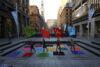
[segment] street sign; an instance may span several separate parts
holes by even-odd
[[[93,15],[95,12],[95,11],[96,10],[93,9],[89,10],[89,20],[91,20]]]

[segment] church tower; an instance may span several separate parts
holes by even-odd
[[[45,20],[44,15],[44,5],[43,0],[41,0],[41,15],[44,20]]]

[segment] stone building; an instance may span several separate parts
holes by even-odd
[[[37,6],[30,6],[30,26],[31,24],[34,28],[35,26],[36,31],[39,32],[41,27],[45,27],[45,25],[43,17],[40,15],[39,10]]]
[[[58,11],[57,20],[57,27],[63,28],[61,29],[64,30],[64,25],[72,25],[71,21],[72,23],[72,8],[68,5],[66,4],[71,3],[72,3],[72,0],[62,0],[62,3]],[[66,28],[66,30],[67,30],[67,29]]]
[[[66,3],[72,2],[72,0],[62,0],[62,5],[61,3],[62,9],[66,6]]]
[[[57,23],[56,25],[57,20],[55,19],[48,19],[47,22],[48,29],[52,29],[53,27],[57,27]]]
[[[60,16],[62,9],[61,5],[58,11],[57,20],[57,27],[61,27],[61,16]]]
[[[36,31],[38,31],[39,26],[38,25],[39,23],[38,22],[39,14],[39,10],[37,6],[30,6],[30,23],[34,28],[35,26]]]
[[[73,15],[72,15],[73,17],[72,22],[73,20],[73,25],[76,29],[77,33],[77,36],[82,37],[98,38],[100,38],[100,0],[73,0],[73,6],[72,11],[73,9]],[[95,12],[91,20],[89,21],[88,22],[89,11],[90,9],[94,9],[95,11]]]
[[[11,13],[12,11],[16,11],[16,5],[18,7],[17,11],[18,11],[17,15],[18,14],[19,30],[19,35],[22,36],[24,34],[23,29],[23,27],[29,25],[29,0],[0,0],[0,38],[4,38],[15,37],[17,36],[17,31],[16,27],[17,29],[16,24],[13,17]]]
[[[68,6],[64,7],[64,8],[61,13],[60,18],[61,16],[61,24],[60,24],[62,29],[64,29],[64,25],[70,26],[71,24],[72,26],[72,8]],[[67,29],[66,28],[66,30],[67,30]]]

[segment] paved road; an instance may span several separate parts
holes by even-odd
[[[36,56],[37,54],[36,52],[32,57],[28,58],[29,57],[25,58],[25,56],[23,59],[22,55],[26,52],[23,52],[18,56],[15,58],[10,58],[6,56],[7,57],[0,57],[0,67],[2,64],[6,64],[13,65],[13,67],[99,67],[100,65],[100,57],[98,57],[91,53],[83,49],[81,50],[85,53],[82,55],[73,55],[70,50],[70,47],[65,44],[63,44],[65,49],[66,48],[69,50],[63,50],[63,51],[65,54],[65,56],[55,56],[53,55],[53,51],[48,51],[50,55],[49,57],[41,58]],[[15,51],[23,51],[21,50],[25,47],[23,47],[21,48]],[[52,46],[55,47],[55,46],[56,45]]]

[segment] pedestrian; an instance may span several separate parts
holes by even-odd
[[[45,50],[48,51],[47,46],[46,46],[44,38],[43,39],[43,52],[45,52]]]
[[[35,52],[34,44],[35,46],[35,41],[34,43],[31,39],[30,41],[28,41],[29,46],[30,44],[30,48],[32,53],[32,48]]]
[[[60,42],[60,41],[61,40],[57,39],[57,45],[56,52],[58,48],[59,49],[61,53]]]
[[[71,51],[73,47],[74,51],[75,51],[75,45],[73,44],[75,44],[72,38],[71,41]]]

